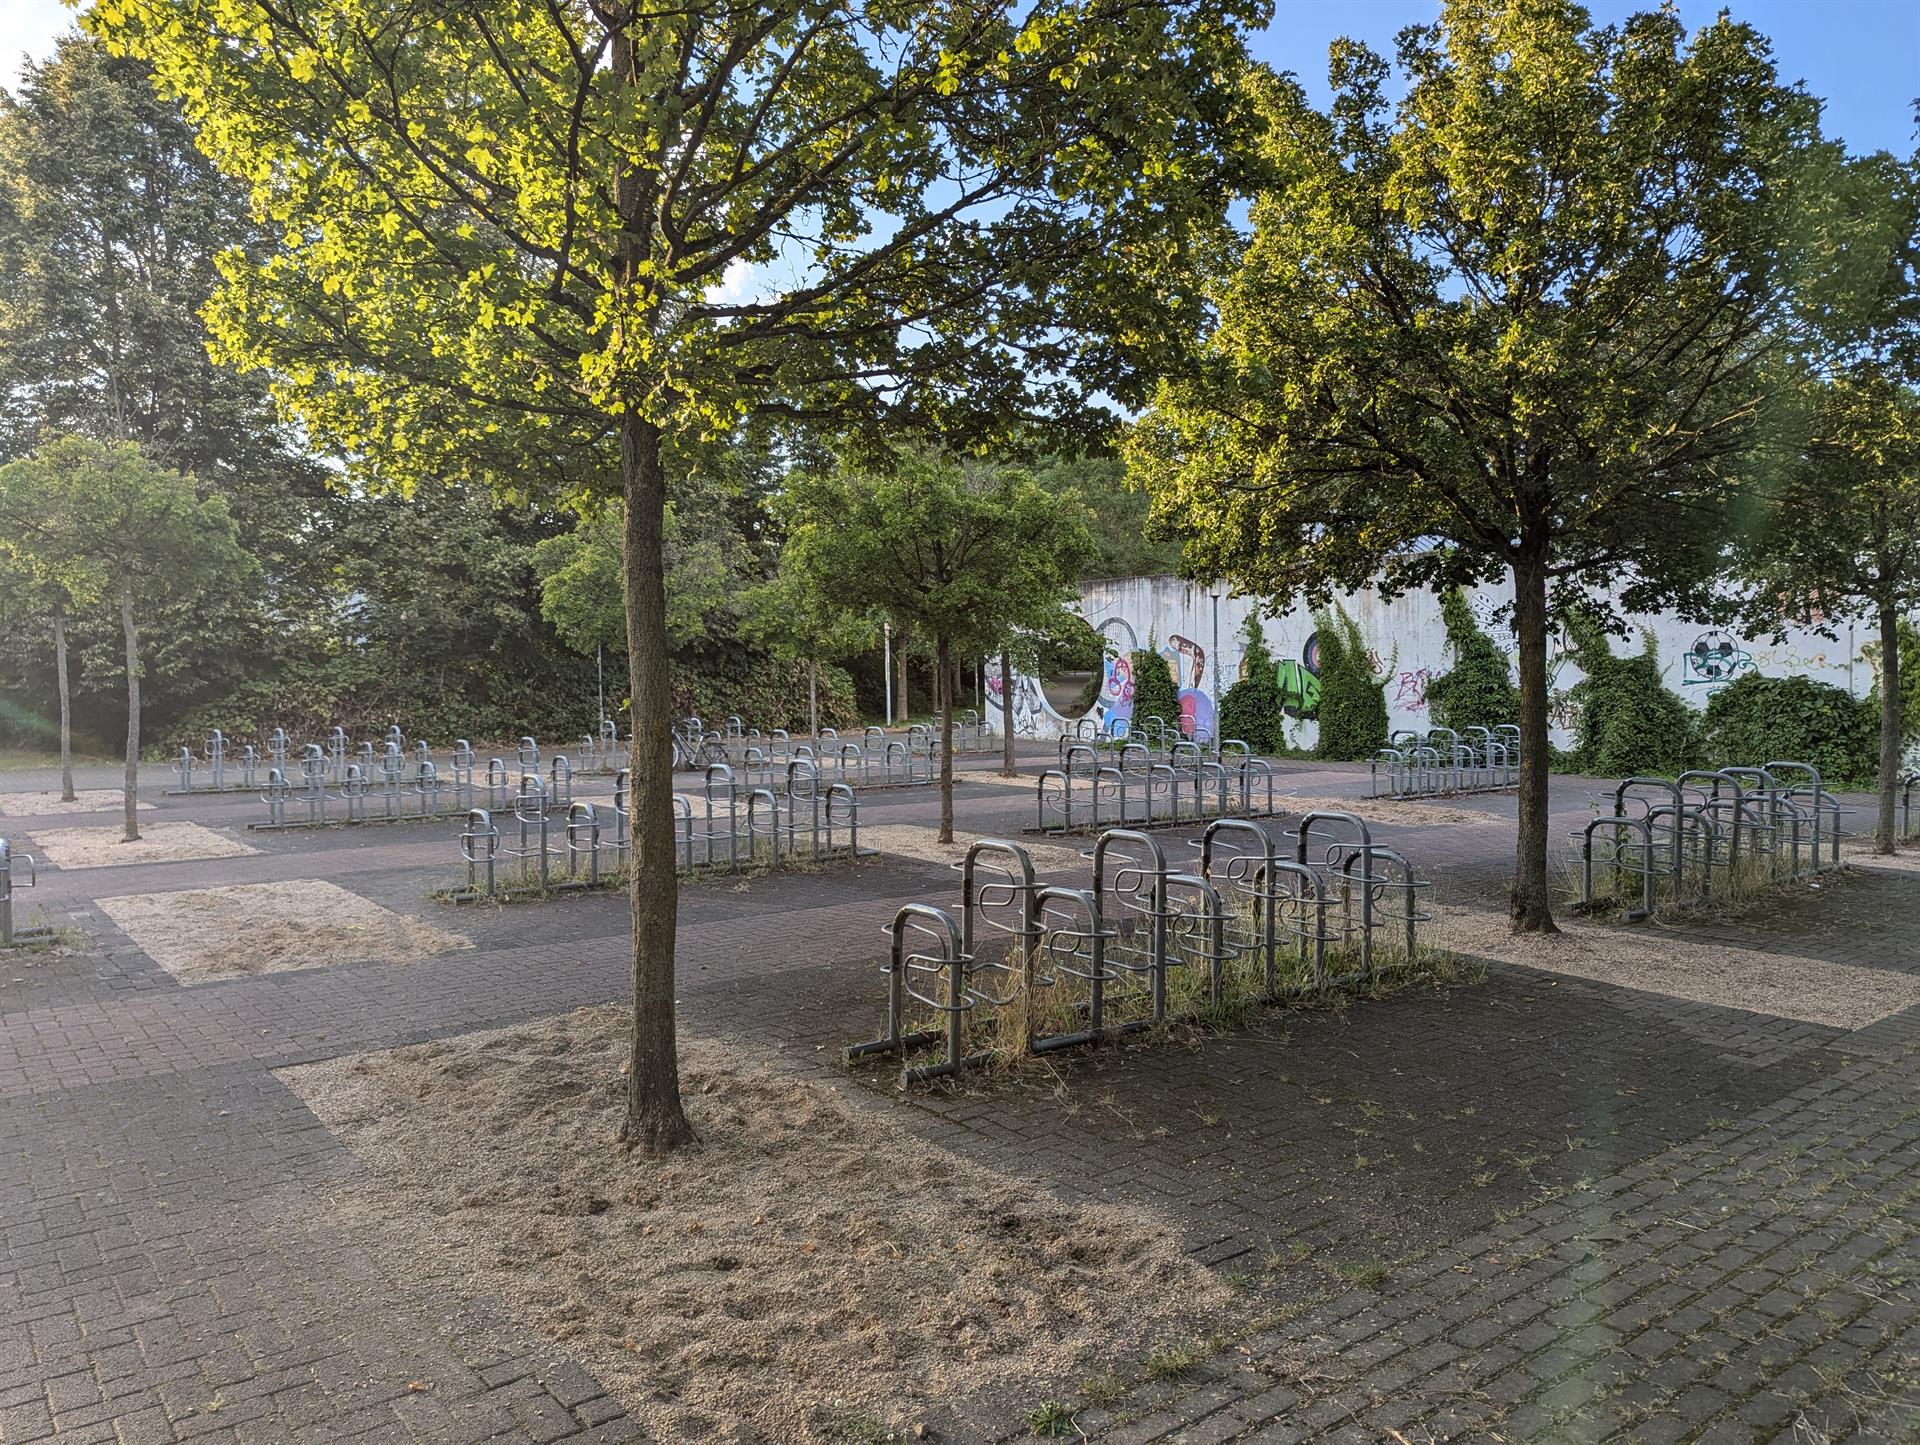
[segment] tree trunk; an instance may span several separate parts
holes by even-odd
[[[120,604],[125,646],[128,711],[124,788],[124,841],[139,842],[137,804],[141,706],[140,691],[140,666],[130,578],[122,577]]]
[[[999,657],[1003,714],[1003,741],[1002,776],[1010,778],[1017,776],[1013,727],[1013,676],[1010,653],[1003,650]]]
[[[1549,770],[1547,658],[1548,634],[1546,565],[1542,547],[1517,560],[1514,567],[1515,604],[1514,623],[1518,642],[1519,720],[1522,742],[1514,880],[1509,901],[1513,932],[1558,932],[1552,918],[1547,863],[1549,824]]]
[[[1901,757],[1902,725],[1902,699],[1900,689],[1899,614],[1893,606],[1883,606],[1879,611],[1881,709],[1878,781],[1879,785],[1878,807],[1873,851],[1878,854],[1894,853],[1897,833],[1896,799]]]
[[[936,708],[941,715],[940,758],[940,786],[941,808],[938,842],[952,843],[954,836],[953,783],[953,708],[951,672],[950,667],[951,645],[946,633],[936,634],[936,665],[934,671],[935,688],[949,693],[945,698],[936,698]]]
[[[59,738],[62,779],[62,801],[73,803],[76,799],[73,777],[71,737],[71,711],[66,622],[63,608],[56,607],[52,616],[60,722]]]
[[[672,801],[671,702],[667,645],[663,539],[665,491],[659,428],[628,413],[621,418],[621,466],[625,509],[623,560],[632,725],[630,789],[632,860],[629,882],[633,954],[633,1017],[623,1141],[656,1157],[693,1138],[680,1099],[675,1024],[675,952],[678,886]]]
[[[817,741],[819,734],[819,714],[817,688],[817,662],[811,659],[808,663],[809,677],[809,691],[810,737]]]

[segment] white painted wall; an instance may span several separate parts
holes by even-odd
[[[1246,617],[1259,606],[1268,646],[1287,679],[1318,671],[1308,608],[1249,597],[1231,597],[1166,576],[1091,582],[1081,587],[1081,611],[1119,657],[1151,641],[1173,668],[1186,712],[1211,725],[1214,698],[1240,675]],[[1872,628],[1838,626],[1836,641],[1796,627],[1778,644],[1687,622],[1672,614],[1633,614],[1634,634],[1615,643],[1616,653],[1639,647],[1641,629],[1652,630],[1666,684],[1701,710],[1712,693],[1750,670],[1769,676],[1804,675],[1865,696],[1874,686],[1875,670],[1860,648],[1873,641]],[[1422,590],[1388,601],[1367,590],[1340,597],[1369,643],[1376,676],[1383,680],[1392,729],[1426,727],[1426,683],[1450,668],[1438,596]],[[1036,678],[1017,677],[1014,692],[1015,735],[1048,738],[1072,732],[1075,722],[1049,707]],[[1552,740],[1563,747],[1572,744],[1565,694],[1583,675],[1558,640],[1550,651],[1550,681],[1555,697]],[[1501,610],[1510,599],[1510,588],[1487,586],[1468,594],[1481,627],[1512,651],[1512,631]],[[1130,710],[1129,680],[1110,658],[1100,700],[1089,715],[1097,720]],[[1310,747],[1317,739],[1317,723],[1297,718],[1290,726],[1289,741]],[[988,724],[997,729],[1002,721],[998,679],[990,668]],[[1225,669],[1216,676],[1215,656],[1224,657]]]

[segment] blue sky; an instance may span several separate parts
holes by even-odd
[[[1845,138],[1855,152],[1886,148],[1904,154],[1914,149],[1913,103],[1920,84],[1920,0],[1726,0],[1733,13],[1772,37],[1783,74],[1826,100],[1826,129]],[[1388,53],[1400,27],[1433,19],[1438,0],[1276,0],[1273,22],[1253,47],[1260,58],[1279,68],[1295,70],[1318,100],[1325,100],[1325,59],[1327,42],[1345,33]],[[56,0],[0,0],[0,84],[13,87],[22,52],[44,57],[52,51],[54,37],[72,24],[73,12]],[[1590,0],[1589,8],[1603,23],[1652,6],[1654,0]],[[1690,28],[1711,20],[1722,0],[1680,0],[1679,11]]]
[[[1689,29],[1711,22],[1722,6],[1772,39],[1782,78],[1803,81],[1811,93],[1825,100],[1823,129],[1844,138],[1853,152],[1886,149],[1905,156],[1915,148],[1913,102],[1920,93],[1920,0],[1679,0],[1678,12]],[[1294,70],[1317,104],[1327,101],[1326,52],[1329,41],[1347,35],[1390,57],[1395,36],[1404,25],[1430,22],[1439,12],[1438,0],[1275,0],[1275,18],[1253,47],[1257,57],[1278,69]],[[1654,8],[1658,0],[1587,0],[1596,21],[1609,24],[1635,12]]]

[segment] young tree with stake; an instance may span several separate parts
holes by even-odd
[[[675,900],[669,686],[662,562],[667,447],[720,433],[754,416],[871,423],[899,411],[954,428],[1070,402],[1083,388],[1120,385],[1167,329],[1162,267],[1219,224],[1247,24],[1265,13],[1254,0],[1051,0],[1030,4],[693,3],[661,10],[617,0],[514,0],[452,12],[387,0],[99,0],[86,22],[113,46],[149,59],[219,165],[246,178],[277,245],[263,260],[232,254],[209,314],[225,360],[270,371],[279,397],[313,435],[391,484],[483,476],[503,492],[616,492],[621,498],[633,747],[633,1025],[624,1138],[655,1153],[690,1137],[679,1094],[673,1019]]]
[[[953,733],[952,660],[997,647],[1015,631],[1039,625],[1062,612],[1072,599],[1068,584],[1092,550],[1085,525],[1023,471],[959,462],[929,453],[912,453],[871,468],[850,465],[794,475],[780,505],[789,530],[781,568],[809,593],[849,609],[870,610],[933,639],[936,704],[942,716],[940,774],[941,810],[939,842],[953,841]]]
[[[7,528],[6,550],[37,575],[57,579],[68,599],[95,598],[116,608],[123,635],[128,709],[123,802],[125,842],[139,841],[137,804],[141,722],[141,668],[137,605],[162,590],[171,598],[187,595],[217,578],[243,575],[257,564],[240,546],[224,499],[199,497],[192,480],[154,464],[132,443],[107,444],[65,437],[0,470],[0,519],[20,515],[25,525]]]

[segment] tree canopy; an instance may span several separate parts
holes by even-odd
[[[147,59],[222,168],[243,179],[274,244],[264,257],[229,250],[209,316],[221,360],[271,374],[276,394],[315,438],[398,485],[476,477],[508,495],[619,493],[633,719],[634,1017],[626,1137],[653,1151],[689,1137],[678,1093],[672,1017],[675,882],[664,554],[667,449],[757,416],[870,422],[887,413],[945,433],[1001,426],[1021,415],[1073,412],[1095,386],[1125,399],[1167,332],[1167,315],[1200,305],[1162,283],[1171,263],[1218,233],[1240,126],[1241,26],[1265,10],[1250,0],[1053,0],[944,7],[698,4],[660,13],[612,0],[520,0],[454,16],[389,0],[100,0],[86,21],[116,49]]]
[[[1546,824],[1548,595],[1592,582],[1621,583],[1629,605],[1644,608],[1702,582],[1721,550],[1725,507],[1769,436],[1769,395],[1792,339],[1800,280],[1834,258],[1820,225],[1835,154],[1818,136],[1816,100],[1777,79],[1763,36],[1724,15],[1689,36],[1670,9],[1599,27],[1571,0],[1449,1],[1434,24],[1403,30],[1396,55],[1405,94],[1390,100],[1390,62],[1352,40],[1331,47],[1332,106],[1317,111],[1294,79],[1259,74],[1252,84],[1266,127],[1251,241],[1232,267],[1199,275],[1215,317],[1190,363],[1165,378],[1129,440],[1129,456],[1155,494],[1155,514],[1187,533],[1190,564],[1256,592],[1318,595],[1378,578],[1384,591],[1513,577],[1524,754],[1513,910],[1516,928],[1550,929]]]

